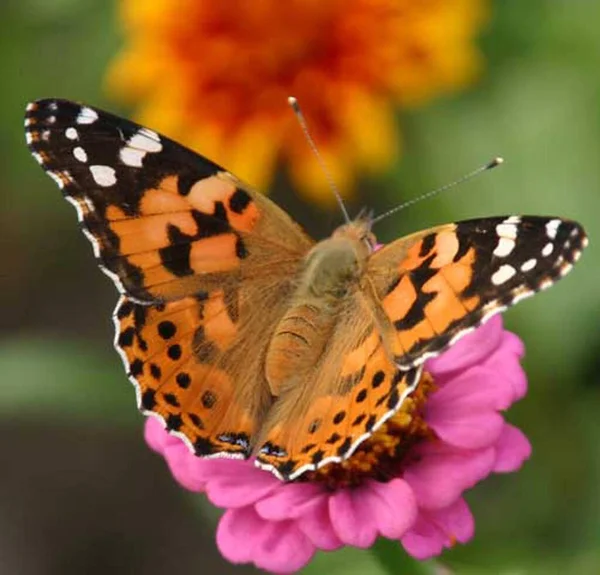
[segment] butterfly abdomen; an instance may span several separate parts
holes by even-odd
[[[323,313],[323,309],[319,306],[308,304],[300,304],[290,308],[279,323],[272,338],[268,349],[266,361],[266,375],[272,394],[276,396],[280,395],[282,387],[294,380],[300,380],[307,370],[314,366],[322,353],[329,334],[333,326],[333,317],[329,314]]]

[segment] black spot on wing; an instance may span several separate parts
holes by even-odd
[[[157,403],[155,397],[156,393],[155,390],[147,389],[142,393],[141,398],[141,408],[147,411],[153,410]]]
[[[431,251],[435,247],[436,236],[435,234],[429,234],[422,239],[419,255],[422,258],[428,256]]]
[[[251,198],[249,194],[245,191],[243,189],[237,188],[233,195],[229,198],[229,207],[231,211],[238,214],[242,214],[251,202]]]

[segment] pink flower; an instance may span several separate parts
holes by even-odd
[[[496,316],[441,356],[427,363],[426,370],[433,378],[435,389],[425,398],[423,418],[434,439],[422,439],[413,445],[398,467],[398,475],[385,483],[370,478],[353,488],[326,489],[323,483],[283,483],[269,473],[258,469],[249,461],[195,458],[178,438],[170,436],[153,417],[146,422],[146,439],[150,446],[164,456],[176,480],[192,491],[204,492],[214,505],[226,509],[217,529],[217,544],[222,554],[233,563],[253,563],[263,569],[277,573],[292,573],[307,564],[316,550],[334,550],[346,545],[367,548],[380,536],[399,541],[408,553],[418,559],[431,558],[457,542],[468,542],[474,534],[474,520],[462,494],[491,474],[516,471],[530,455],[530,443],[518,429],[505,422],[500,412],[526,394],[526,379],[519,362],[523,354],[523,345],[515,335],[504,330],[501,317]]]

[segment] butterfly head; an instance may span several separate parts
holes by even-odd
[[[374,249],[377,243],[376,238],[372,231],[373,219],[372,211],[362,210],[354,220],[337,228],[332,235],[332,238],[346,238],[352,241],[363,244],[367,251],[366,255],[370,254]]]

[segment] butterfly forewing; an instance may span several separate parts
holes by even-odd
[[[532,216],[509,216],[471,220],[438,227],[395,241],[373,255],[369,264],[383,307],[398,333],[394,359],[403,370],[422,364],[426,359],[437,355],[458,339],[495,314],[540,290],[547,288],[568,272],[587,244],[585,233],[580,225],[569,220]]]
[[[312,242],[288,216],[268,199],[245,186],[217,165],[151,130],[97,109],[62,100],[42,100],[28,105],[25,122],[27,142],[34,156],[59,185],[68,200],[76,206],[82,227],[91,241],[102,269],[115,281],[121,292],[142,303],[178,299],[221,284],[224,276],[235,274],[256,274],[261,266],[267,266],[275,259],[290,260],[302,258]]]

